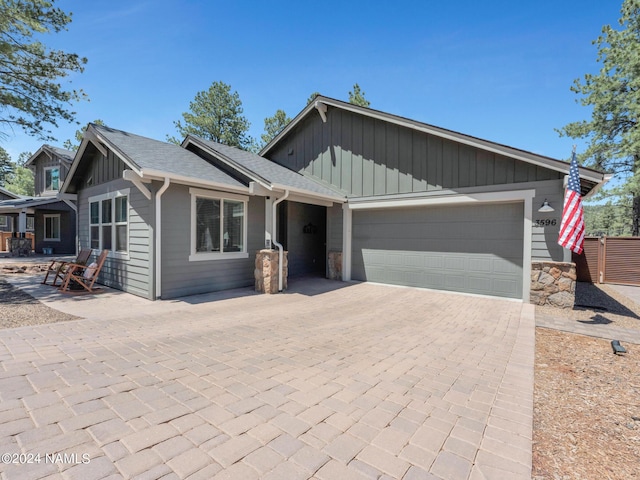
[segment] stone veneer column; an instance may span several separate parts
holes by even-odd
[[[332,280],[342,280],[342,252],[336,251],[330,251],[328,255],[328,278]]]
[[[547,304],[561,308],[573,308],[575,303],[576,273],[576,268],[575,263],[563,262],[537,261],[532,263],[530,294],[530,302],[534,304],[541,305]]]
[[[279,254],[278,250],[264,249],[257,252],[256,255],[254,275],[255,279],[255,290],[262,293],[278,293]],[[283,254],[283,289],[287,289],[288,265],[288,252],[284,251]]]

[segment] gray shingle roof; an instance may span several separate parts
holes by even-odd
[[[60,157],[64,160],[68,162],[72,162],[75,156],[75,152],[61,148],[53,146],[47,145],[45,145],[45,147],[52,151],[56,155]]]
[[[240,165],[257,176],[265,180],[272,185],[279,185],[305,191],[314,194],[325,196],[345,198],[345,195],[337,190],[329,188],[297,172],[291,170],[256,154],[233,147],[227,146],[216,142],[195,137],[187,137],[192,139],[198,144],[205,146],[213,152],[223,156]]]
[[[150,170],[192,178],[196,180],[203,180],[238,187],[247,187],[245,185],[209,163],[195,154],[177,145],[156,140],[103,126],[92,124],[92,126],[99,135],[109,142],[109,148],[115,149],[132,163],[134,167],[141,171]]]

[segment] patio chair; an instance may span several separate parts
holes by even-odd
[[[78,285],[89,293],[95,293],[100,287],[94,287],[94,285],[109,253],[109,250],[103,250],[95,262],[88,265],[74,264],[69,264],[63,283],[59,288],[62,292],[69,293],[73,293],[72,288],[73,286]]]
[[[57,281],[58,279],[63,280],[70,264],[85,265],[91,256],[92,250],[90,249],[81,249],[75,261],[73,262],[57,260],[52,261],[48,268],[44,280],[40,283],[47,284],[48,278],[53,275],[51,286],[58,286]]]

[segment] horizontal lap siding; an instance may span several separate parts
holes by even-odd
[[[560,173],[500,155],[379,120],[329,107],[327,123],[323,123],[319,116],[311,115],[294,128],[268,157],[287,167],[328,183],[350,194],[361,196],[424,192],[438,190],[545,181],[563,178]]]
[[[245,259],[215,260],[190,262],[191,210],[191,197],[189,193],[189,187],[181,185],[171,185],[162,198],[162,298],[171,298],[253,285],[254,281],[255,252],[264,247],[264,199],[260,197],[249,197],[248,212],[248,247],[249,257]]]
[[[557,243],[560,227],[563,206],[564,192],[561,179],[553,181],[539,182],[533,185],[536,191],[535,196],[532,202],[533,211],[532,240],[532,260],[557,261],[571,261],[570,253],[564,249]],[[537,211],[546,199],[554,209],[554,212],[545,213]]]
[[[152,221],[153,211],[151,201],[146,199],[132,183],[122,180],[116,180],[81,190],[78,197],[78,210],[80,227],[79,232],[79,240],[82,248],[88,248],[90,244],[89,231],[89,198],[98,195],[120,190],[129,189],[129,252],[128,259],[108,257],[99,277],[99,283],[147,298],[152,298],[152,271],[150,267],[152,252]]]

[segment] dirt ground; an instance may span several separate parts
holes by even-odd
[[[640,479],[640,345],[626,344],[627,354],[614,355],[610,341],[541,328],[536,328],[536,337],[533,451],[533,480],[614,479]],[[546,307],[536,307],[536,314],[562,316],[572,320],[628,328],[640,329],[640,306],[605,285],[578,284],[575,309],[562,311]]]
[[[626,344],[628,351],[625,355],[613,355],[610,341],[540,328],[536,328],[536,341],[533,450],[533,480],[616,479],[640,479],[640,345]],[[611,289],[582,284],[576,292],[576,309],[562,311],[537,306],[537,314],[550,315],[561,315],[574,320],[589,320],[629,328],[640,328],[640,307]],[[0,328],[8,328],[69,320],[78,318],[49,308],[25,293],[13,287],[0,276]]]

